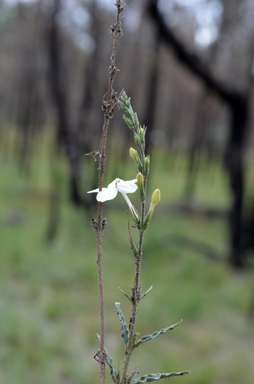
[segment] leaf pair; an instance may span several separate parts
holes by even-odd
[[[116,301],[115,306],[117,310],[117,315],[119,319],[121,325],[121,329],[122,333],[121,338],[124,342],[126,346],[127,345],[129,337],[129,335],[128,328],[123,315],[122,311],[120,307],[120,303]],[[153,332],[152,334],[143,336],[142,338],[135,343],[134,347],[137,347],[142,344],[152,339],[154,339],[165,333],[170,330],[173,330],[177,325],[181,324],[183,320],[181,320],[181,321],[175,324],[168,327],[164,328],[159,331]]]

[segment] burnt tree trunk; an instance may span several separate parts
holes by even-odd
[[[239,267],[243,265],[243,260],[241,252],[242,211],[244,188],[244,172],[243,157],[248,115],[248,93],[242,92],[228,84],[218,79],[210,70],[207,66],[196,54],[192,52],[179,40],[171,29],[165,22],[158,9],[157,4],[158,0],[148,0],[148,11],[156,26],[163,42],[171,48],[172,48],[178,60],[207,86],[212,91],[225,102],[229,110],[230,116],[229,131],[230,129],[226,151],[225,162],[229,175],[232,198],[232,203],[229,218],[229,230],[230,234],[229,238],[230,244],[229,261],[232,266]]]
[[[148,79],[147,88],[147,94],[146,105],[143,118],[144,125],[150,128],[146,132],[146,148],[148,153],[151,146],[151,138],[154,128],[155,117],[156,109],[156,104],[158,87],[160,63],[160,37],[156,34],[154,43],[154,47],[153,51],[150,56]]]
[[[60,145],[64,147],[64,148],[69,165],[70,179],[70,193],[71,201],[76,205],[80,205],[82,202],[79,189],[80,169],[78,151],[75,145],[74,137],[71,134],[69,123],[68,106],[66,96],[68,93],[65,88],[61,69],[62,69],[60,53],[60,48],[59,29],[55,20],[56,16],[60,9],[60,1],[56,0],[54,10],[52,13],[47,38],[47,42],[49,65],[49,81],[54,102],[57,118],[57,138]]]
[[[246,98],[237,95],[231,100],[230,109],[231,118],[230,125],[230,130],[228,144],[225,155],[225,164],[229,174],[232,199],[232,205],[229,217],[229,227],[231,251],[229,257],[230,263],[235,266],[242,266],[243,262],[241,255],[241,245],[242,223],[243,196],[244,192],[244,161],[243,163],[245,133],[248,119],[248,103]]]
[[[82,90],[80,107],[78,112],[77,127],[79,142],[82,151],[85,153],[92,151],[96,135],[98,134],[98,127],[103,126],[103,114],[97,113],[94,115],[94,105],[96,105],[96,100],[99,93],[100,95],[100,74],[99,72],[102,54],[103,45],[101,41],[102,31],[101,32],[99,13],[99,5],[95,2],[90,2],[88,10],[91,18],[90,33],[94,41],[95,47],[89,58],[89,61],[85,63],[84,74],[84,81],[82,85]],[[100,106],[98,104],[98,109],[96,106],[96,112],[99,111]],[[98,97],[99,101],[102,97]]]

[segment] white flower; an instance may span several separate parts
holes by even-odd
[[[114,199],[119,191],[123,196],[127,203],[132,213],[136,211],[135,210],[129,199],[126,194],[129,193],[134,193],[138,188],[136,179],[125,181],[118,178],[117,177],[114,181],[109,184],[107,188],[102,188],[102,191],[99,191],[99,188],[95,189],[86,193],[97,193],[96,199],[100,202],[103,202]]]

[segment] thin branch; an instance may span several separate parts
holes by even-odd
[[[113,117],[113,113],[117,100],[117,95],[113,88],[113,84],[114,78],[118,70],[115,64],[116,60],[117,44],[119,39],[122,35],[120,16],[123,10],[121,0],[116,0],[117,15],[115,24],[111,28],[111,35],[113,42],[112,54],[110,59],[111,63],[109,67],[109,78],[107,95],[107,99],[102,101],[102,108],[104,115],[103,131],[102,135],[101,152],[99,159],[99,190],[102,190],[105,169],[106,157],[106,149],[107,135],[109,124],[109,120]],[[97,221],[92,220],[92,225],[96,234],[97,252],[98,281],[99,287],[100,326],[100,346],[98,354],[98,358],[100,366],[100,378],[101,384],[105,384],[105,362],[104,329],[104,294],[102,248],[102,239],[106,222],[104,218],[102,221],[102,203],[98,202],[98,208]]]
[[[203,61],[201,60],[199,56],[190,50],[180,41],[161,15],[158,8],[158,0],[149,0],[148,5],[148,12],[155,22],[159,33],[162,40],[167,44],[173,47],[175,54],[179,60],[193,73],[203,80],[203,81],[209,89],[211,89],[220,97],[225,101],[230,104],[234,103],[236,99],[237,100],[245,97],[244,93],[229,84],[224,83],[223,81],[216,77]]]

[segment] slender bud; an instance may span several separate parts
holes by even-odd
[[[144,138],[145,132],[143,128],[140,128],[139,134],[141,143],[144,144]]]
[[[156,189],[153,193],[152,195],[150,207],[148,212],[145,218],[144,223],[144,229],[146,229],[149,224],[150,221],[155,207],[159,202],[160,200],[160,190],[158,189]]]
[[[127,95],[125,91],[123,91],[121,97],[123,100],[124,101],[126,101],[127,97]]]
[[[159,203],[161,195],[160,197],[160,191],[161,190],[157,189],[153,192],[151,200],[151,205],[150,210],[152,206],[152,208],[153,210],[155,206]]]
[[[139,123],[137,115],[137,113],[134,113],[134,121],[136,126],[138,127]]]
[[[138,184],[141,189],[143,185],[143,176],[141,172],[139,172],[136,177],[137,181]]]
[[[146,156],[144,162],[144,169],[145,175],[148,175],[150,166],[150,156]]]
[[[135,162],[137,166],[138,170],[142,172],[142,167],[143,169],[141,161],[137,152],[134,148],[131,147],[129,151],[130,156]]]
[[[135,143],[136,143],[139,148],[141,141],[139,135],[135,133],[134,136]]]
[[[136,161],[138,160],[138,155],[137,151],[133,148],[131,147],[129,151],[130,157]]]
[[[130,97],[128,98],[126,94],[126,104],[128,108],[131,107],[131,98]]]
[[[140,197],[142,202],[145,201],[145,197],[144,184],[144,178],[141,172],[139,172],[136,177],[138,185],[139,185],[140,191]]]
[[[127,125],[132,129],[133,123],[132,125],[132,121],[125,115],[123,115],[123,118]]]

